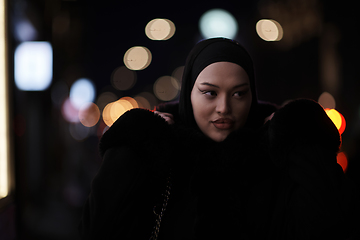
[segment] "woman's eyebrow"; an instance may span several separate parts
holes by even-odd
[[[218,86],[207,82],[203,82],[199,84],[209,86],[219,88],[221,87]],[[242,87],[249,85],[248,83],[241,83],[243,84],[234,85],[236,86],[232,87],[232,89],[234,89]]]
[[[243,84],[239,84],[233,87],[233,89],[239,88],[242,87],[250,85],[247,83],[241,83]]]
[[[206,82],[202,82],[201,85],[204,85],[213,87],[220,88],[219,86]]]

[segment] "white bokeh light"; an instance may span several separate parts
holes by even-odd
[[[236,20],[231,13],[225,10],[221,9],[213,9],[204,13],[201,17],[199,23],[199,27],[202,34],[204,38],[220,37],[224,37],[232,39],[236,36],[238,29],[238,25]]]
[[[52,81],[53,69],[53,53],[51,44],[48,42],[35,41],[33,42],[23,42],[16,48],[14,56],[14,71],[15,83],[18,89],[26,91],[42,91],[47,89],[50,85]]]
[[[85,105],[83,104],[87,104],[90,103],[94,101],[96,92],[94,84],[88,79],[84,78],[81,78],[73,83],[70,90],[70,99],[71,103],[75,108],[79,109]]]
[[[145,32],[148,38],[152,40],[167,40],[171,38],[174,35],[175,31],[175,26],[173,22],[167,19],[161,19],[157,18],[152,20],[147,24],[145,28]]]
[[[260,38],[261,38],[266,41],[279,41],[282,39],[283,35],[283,31],[282,27],[277,21],[270,19],[261,19],[263,20],[259,20],[256,25],[256,30]]]
[[[150,50],[145,47],[140,46],[136,46],[127,50],[124,56],[123,60],[126,67],[131,70],[142,70],[146,68],[150,65],[152,59],[152,55],[150,51]]]

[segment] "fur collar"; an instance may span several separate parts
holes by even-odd
[[[339,149],[340,143],[340,137],[338,131],[321,106],[313,100],[301,99],[291,102],[277,111],[271,121],[256,130],[241,129],[230,134],[226,140],[220,143],[217,143],[209,139],[197,130],[189,129],[178,123],[172,125],[168,125],[165,120],[151,111],[143,109],[132,109],[121,116],[104,134],[100,141],[99,148],[102,157],[106,150],[113,147],[128,145],[140,146],[140,151],[152,151],[161,149],[160,153],[164,156],[176,156],[184,158],[182,161],[190,160],[189,155],[194,155],[205,154],[200,150],[205,148],[210,160],[212,155],[221,154],[228,156],[223,158],[229,163],[238,156],[248,156],[258,159],[269,158],[268,153],[273,162],[280,167],[286,165],[286,157],[290,151],[305,151],[311,148],[319,148],[330,155],[336,155]],[[186,153],[186,156],[181,156]]]
[[[119,118],[114,123],[103,135],[100,141],[99,146],[99,151],[102,158],[108,148],[117,147],[125,145],[132,145],[152,148],[155,143],[162,144],[166,146],[170,144],[168,141],[170,133],[170,127],[163,118],[153,113],[152,111],[138,108],[130,110],[125,113]]]
[[[315,101],[307,99],[299,99],[289,103],[275,113],[269,124],[268,134],[270,154],[274,162],[279,165],[286,165],[287,157],[290,152],[306,152],[308,155],[320,150],[324,154],[333,157],[336,155],[339,150],[341,142],[339,132],[322,107]]]

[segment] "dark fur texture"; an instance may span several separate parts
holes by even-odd
[[[340,144],[341,142],[339,133],[334,124],[327,115],[322,107],[315,101],[304,99],[299,99],[289,103],[282,108],[278,110],[270,122],[268,134],[269,136],[269,151],[274,162],[279,165],[285,165],[289,153],[293,151],[307,151],[314,152],[309,149],[320,149],[329,156],[333,158],[339,150]]]
[[[267,125],[255,131],[247,136],[248,140],[256,141],[260,144],[265,144],[269,146],[262,146],[268,149],[274,162],[280,166],[285,164],[284,162],[287,154],[295,148],[302,149],[315,146],[322,149],[330,155],[336,155],[339,149],[340,143],[340,136],[335,126],[326,114],[322,107],[317,103],[311,100],[302,99],[291,102],[282,108],[278,110],[272,119]],[[176,125],[168,125],[165,120],[151,111],[143,109],[133,109],[127,112],[116,121],[113,125],[102,137],[99,147],[100,154],[103,156],[106,150],[113,147],[117,147],[125,144],[128,145],[141,146],[142,149],[151,150],[161,148],[163,155],[172,154],[182,149],[187,149],[187,153],[195,146],[199,144],[208,144],[212,143],[197,130],[185,128],[182,124],[177,122],[179,119],[177,115],[178,104],[162,105],[156,110],[173,113]],[[243,142],[245,129],[232,133],[222,145],[232,145]],[[272,105],[264,104],[259,104],[259,114],[261,119],[263,119],[277,109]]]

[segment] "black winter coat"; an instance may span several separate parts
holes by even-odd
[[[352,234],[354,227],[353,215],[356,211],[357,191],[353,183],[346,178],[341,168],[336,162],[336,154],[339,148],[340,139],[336,129],[318,104],[307,100],[300,100],[289,104],[275,114],[273,119],[257,130],[242,129],[229,135],[225,141],[219,143],[212,141],[196,130],[188,129],[180,124],[169,125],[160,117],[147,110],[141,109],[133,109],[121,116],[103,136],[100,143],[100,152],[103,157],[103,163],[99,172],[93,181],[90,195],[85,205],[80,229],[83,239],[149,239],[155,224],[154,208],[158,212],[164,200],[163,194],[167,183],[166,179],[171,175],[171,188],[169,201],[161,223],[159,239],[284,239],[346,239]]]

